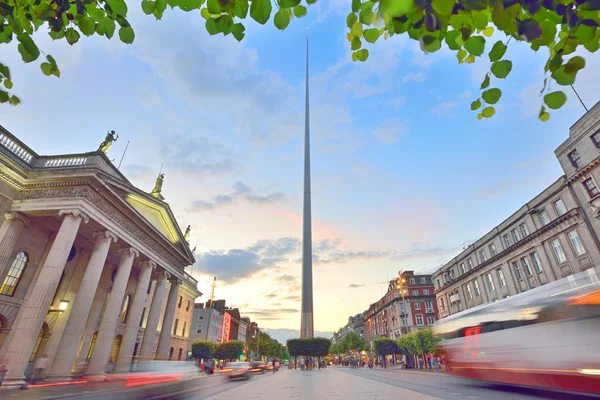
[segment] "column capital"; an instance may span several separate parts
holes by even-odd
[[[164,269],[161,269],[158,273],[159,276],[162,275],[165,277],[165,280],[169,280],[171,276],[171,273],[170,273]]]
[[[139,256],[140,252],[136,249],[133,247],[126,247],[128,248],[123,248],[120,252],[122,256],[129,254],[133,254],[134,258]]]
[[[182,284],[182,280],[180,278],[172,276],[170,280],[169,280],[171,284],[175,284],[180,285]]]
[[[82,219],[84,223],[88,223],[90,218],[87,214],[82,211],[78,209],[65,209],[59,211],[59,216],[71,215],[82,218]]]
[[[147,266],[149,266],[152,270],[156,269],[157,265],[156,263],[150,260],[146,260],[140,263],[142,267]]]
[[[8,212],[4,214],[5,219],[8,220],[18,220],[22,222],[25,226],[29,225],[30,221],[24,214],[20,212],[12,211],[13,212]]]
[[[106,231],[99,231],[94,233],[93,235],[94,239],[102,238],[103,237],[108,238],[114,243],[116,243],[118,239],[117,235],[114,233],[108,230],[104,230]]]

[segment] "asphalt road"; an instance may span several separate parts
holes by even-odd
[[[556,392],[537,389],[509,386],[468,380],[459,378],[443,373],[433,373],[422,371],[417,371],[390,369],[357,369],[339,368],[345,373],[368,379],[375,383],[380,382],[421,393],[442,399],[456,400],[469,399],[494,400],[498,399],[533,400],[548,399],[567,400],[584,400],[597,399],[597,396],[578,395],[571,393]]]

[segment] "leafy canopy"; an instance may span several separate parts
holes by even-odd
[[[192,345],[192,357],[195,359],[207,359],[212,358],[216,348],[216,344],[212,342],[203,340],[196,340]]]
[[[549,120],[548,110],[560,109],[567,99],[562,90],[550,92],[551,83],[566,87],[573,84],[579,71],[585,67],[585,59],[572,55],[577,49],[583,47],[593,54],[600,48],[600,0],[348,0],[350,12],[346,20],[353,61],[365,62],[369,56],[369,50],[364,46],[395,35],[405,35],[419,43],[425,53],[435,52],[445,46],[456,53],[458,63],[474,63],[478,58],[487,56],[492,64],[481,85],[481,97],[471,103],[471,107],[480,119],[492,117],[495,113],[495,105],[502,96],[501,90],[490,85],[508,77],[513,67],[513,62],[505,57],[510,41],[526,42],[534,52],[544,48],[548,54],[541,93],[544,102],[538,115],[541,121]],[[64,40],[73,46],[85,36],[99,35],[111,39],[116,31],[121,42],[131,44],[135,39],[135,32],[127,19],[128,3],[124,0],[1,0],[0,5],[0,43],[18,42],[17,48],[24,63],[37,61],[42,53],[32,38],[33,33],[41,28],[55,40]],[[271,19],[277,29],[284,30],[294,18],[301,18],[307,14],[307,8],[318,0],[141,0],[142,11],[160,20],[168,6],[188,12],[199,11],[209,34],[231,35],[240,42],[245,36],[244,20],[251,19],[264,26]],[[0,102],[18,105],[21,101],[12,91],[13,85],[9,68],[0,62]],[[44,75],[60,77],[60,71],[52,55],[46,55],[40,67]],[[492,42],[491,38],[496,31],[507,39]]]

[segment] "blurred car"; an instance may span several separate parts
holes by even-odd
[[[260,361],[256,361],[251,363],[251,370],[249,370],[253,373],[264,373],[266,369],[266,365],[264,362]]]
[[[249,362],[229,362],[225,368],[221,369],[221,373],[226,374],[228,380],[235,379],[241,379],[248,380],[249,378],[250,370],[251,366]]]
[[[280,367],[280,363],[279,362],[275,362],[275,366],[273,366],[273,362],[268,362],[266,365],[266,370],[271,371],[272,371],[274,367],[276,372],[277,371],[278,371]]]

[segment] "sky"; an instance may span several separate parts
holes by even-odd
[[[129,141],[121,170],[135,186],[150,191],[162,164],[165,175],[163,193],[182,229],[191,224],[191,244],[197,247],[193,275],[199,280],[200,302],[207,301],[213,276],[217,276],[216,299],[223,298],[280,340],[299,335],[300,311],[303,156],[306,27],[310,27],[310,82],[315,331],[317,336],[328,336],[378,299],[399,270],[431,272],[458,254],[464,244],[477,240],[563,174],[553,153],[584,110],[568,87],[568,103],[545,123],[537,120],[546,54],[512,41],[506,55],[515,64],[507,80],[491,82],[504,92],[493,119],[478,121],[470,106],[490,65],[485,56],[472,65],[460,64],[449,49],[425,55],[416,42],[397,36],[368,45],[371,55],[366,63],[352,63],[345,22],[351,3],[335,0],[310,6],[307,17],[293,20],[285,32],[277,31],[270,21],[265,27],[248,20],[245,39],[239,44],[233,37],[209,36],[199,14],[167,9],[161,22],[144,15],[137,5],[130,7],[130,20],[137,36],[132,46],[102,37],[84,38],[72,47],[65,42],[53,42],[43,31],[34,36],[41,50],[54,56],[61,70],[61,78],[43,76],[38,63],[22,64],[15,43],[0,46],[0,59],[11,67],[14,89],[23,102],[19,107],[0,106],[0,123],[39,154],[67,154],[95,151],[109,129],[120,135],[107,154],[117,165]],[[574,85],[589,108],[600,99],[600,83],[591,72],[600,67],[599,57],[584,53],[588,65]],[[488,46],[503,36],[495,33]]]

